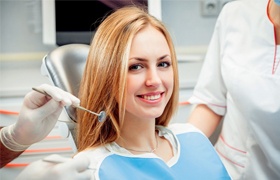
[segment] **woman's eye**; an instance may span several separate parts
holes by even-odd
[[[136,65],[131,65],[129,68],[129,70],[138,70],[142,68],[143,67],[139,64],[134,64]]]
[[[169,67],[170,66],[170,62],[162,62],[158,64],[158,66],[163,67]]]

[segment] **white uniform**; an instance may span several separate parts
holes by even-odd
[[[221,158],[233,179],[266,180],[280,180],[280,67],[279,63],[280,57],[280,46],[275,43],[275,35],[273,23],[270,20],[267,12],[268,0],[237,0],[226,4],[218,18],[201,73],[193,94],[189,101],[193,104],[206,104],[216,113],[224,116],[224,122],[222,131],[217,143],[215,146]]]
[[[161,126],[156,127],[159,132],[159,136],[162,136],[168,140],[173,148],[174,156],[166,163],[154,153],[145,153],[137,155],[134,155],[114,142],[98,148],[90,150],[86,150],[77,154],[75,158],[82,154],[86,155],[90,160],[90,164],[89,168],[93,171],[92,179],[113,180],[111,179],[131,180],[129,179],[138,180],[184,180],[188,179],[195,180],[229,180],[231,179],[222,162],[215,150],[213,146],[205,135],[196,128],[190,124],[185,123],[183,124],[173,124],[168,128]]]

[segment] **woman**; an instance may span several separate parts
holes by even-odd
[[[171,38],[167,30],[162,23],[150,15],[143,9],[135,7],[126,7],[116,11],[105,19],[99,27],[92,42],[81,84],[80,93],[81,105],[95,112],[105,110],[108,118],[103,122],[99,122],[97,118],[88,113],[78,112],[78,153],[75,158],[85,154],[91,161],[89,168],[93,171],[92,179],[216,179],[229,179],[228,174],[208,139],[198,130],[190,124],[169,124],[171,117],[176,111],[178,100],[178,70],[175,52]]]
[[[280,69],[279,65],[280,59],[280,4],[279,0],[242,0],[230,2],[226,5],[222,11],[217,21],[214,33],[206,55],[204,65],[199,79],[190,102],[197,105],[190,118],[190,122],[199,128],[209,137],[222,118],[224,118],[222,131],[219,139],[215,146],[221,157],[225,165],[233,179],[280,179],[280,133],[279,129],[280,125]]]

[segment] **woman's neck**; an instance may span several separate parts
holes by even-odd
[[[133,132],[132,130],[130,134],[127,134],[123,132],[121,132],[120,138],[118,138],[115,142],[120,146],[130,151],[134,154],[135,153],[137,154],[145,152],[148,153],[148,152],[153,153],[157,150],[158,146],[158,136],[156,131],[154,128],[151,135],[147,136],[148,135],[142,132],[146,132],[147,131],[143,131],[135,134],[134,130]]]
[[[129,113],[126,113],[125,119],[122,125],[120,136],[116,141],[116,143],[125,148],[140,149],[144,148],[149,149],[149,147],[153,148],[155,144],[155,119],[140,119],[130,115]]]

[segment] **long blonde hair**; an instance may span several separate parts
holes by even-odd
[[[137,33],[146,26],[150,25],[157,29],[165,36],[171,52],[172,65],[174,73],[174,91],[162,115],[156,119],[156,124],[166,126],[170,121],[174,113],[177,109],[179,85],[177,61],[172,39],[165,26],[158,20],[147,13],[146,9],[134,6],[128,6],[115,11],[102,22],[94,36],[91,45],[84,72],[80,86],[79,97],[81,101],[81,105],[95,112],[105,111],[107,116],[105,122],[99,122],[97,117],[89,113],[82,111],[77,112],[78,123],[77,130],[77,140],[78,152],[90,147],[94,147],[115,141],[120,135],[120,129],[123,123],[125,112],[126,90],[129,54],[132,40]]]

